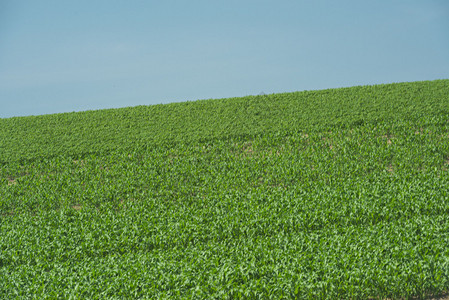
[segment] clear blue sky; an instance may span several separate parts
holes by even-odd
[[[88,0],[67,1],[55,0],[0,0],[0,118],[54,113],[218,98],[308,90],[383,83],[440,79],[449,79],[449,0],[307,0],[279,0],[275,1],[253,0],[192,0],[186,1]]]

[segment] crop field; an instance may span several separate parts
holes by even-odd
[[[221,99],[72,113],[0,119],[0,299],[406,299],[445,296],[449,290],[449,79]]]

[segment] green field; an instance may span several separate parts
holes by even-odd
[[[287,93],[82,112],[0,119],[0,299],[10,299],[349,299],[388,298],[393,299],[441,295],[449,289],[449,80],[430,81]]]

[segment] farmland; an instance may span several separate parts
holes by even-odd
[[[255,96],[27,117],[0,119],[0,298],[72,299],[91,298],[232,299],[403,298],[441,295],[449,289],[449,79]]]

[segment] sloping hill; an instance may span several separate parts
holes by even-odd
[[[449,289],[449,80],[440,80],[248,97],[7,119],[0,119],[0,298],[79,299],[141,298],[168,299],[268,299],[347,299],[437,297]]]
[[[449,80],[432,81],[366,86],[316,91],[309,91],[237,98],[200,101],[93,111],[0,119],[0,162],[23,160],[32,160],[38,157],[49,157],[57,155],[66,155],[81,156],[85,153],[101,153],[116,149],[127,149],[179,142],[187,143],[211,140],[221,140],[231,137],[253,137],[261,134],[274,133],[282,134],[306,131],[325,131],[334,128],[348,128],[361,125],[392,124],[398,126],[403,123],[412,124],[418,122],[426,126],[444,121],[449,112],[448,90]]]

